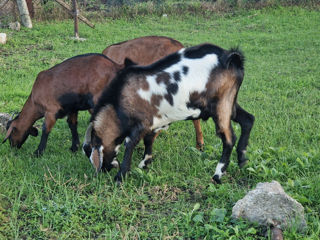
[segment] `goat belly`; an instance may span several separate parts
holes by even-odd
[[[162,115],[153,117],[153,124],[150,129],[153,130],[161,128],[163,128],[163,126],[167,126],[173,122],[188,119],[195,119],[199,117],[201,112],[199,109],[191,109],[185,108],[187,109],[174,109],[177,111],[172,112]]]

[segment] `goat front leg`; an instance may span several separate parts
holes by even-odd
[[[72,137],[72,145],[70,149],[72,152],[76,152],[78,149],[80,144],[79,137],[77,130],[77,124],[78,112],[74,112],[74,113],[69,114],[67,119],[68,125],[71,131]]]
[[[195,129],[196,135],[196,148],[201,151],[203,151],[204,147],[204,143],[202,130],[201,129],[200,121],[199,119],[197,120],[193,120],[193,124]]]
[[[122,178],[124,178],[126,174],[130,169],[131,163],[132,154],[135,147],[138,143],[142,134],[143,128],[139,125],[140,126],[135,126],[132,130],[127,141],[125,150],[123,162],[121,164],[120,169],[114,179],[115,179],[116,182],[120,183],[122,182]]]
[[[139,163],[138,167],[143,169],[147,169],[149,164],[153,161],[152,156],[152,149],[153,143],[157,136],[159,135],[160,131],[156,132],[152,132],[145,135],[144,140],[145,149],[144,156],[143,160]]]
[[[218,132],[223,144],[223,148],[222,155],[218,164],[216,168],[215,173],[213,177],[213,181],[219,184],[221,184],[221,178],[222,176],[225,172],[230,162],[230,158],[233,147],[234,146],[236,141],[236,137],[233,132],[233,130],[231,126],[231,122],[229,120],[229,124],[226,126],[222,126],[224,125],[220,123],[216,124],[216,125]]]
[[[90,122],[87,128],[85,135],[84,141],[82,147],[83,152],[89,159],[92,151],[92,144],[91,140],[93,124],[94,123]]]
[[[36,156],[40,156],[42,155],[44,150],[45,150],[49,134],[54,125],[56,121],[55,114],[50,113],[46,113],[45,116],[45,120],[43,124],[42,130],[42,134],[41,138],[40,143],[37,149],[34,153]]]
[[[236,148],[238,159],[238,164],[240,168],[247,164],[247,159],[245,155],[246,154],[246,150],[248,143],[250,135],[251,130],[253,126],[255,120],[254,116],[247,112],[243,109],[239,106],[241,105],[236,104],[236,114],[234,119],[233,120],[241,125],[241,135],[237,145],[237,150]]]

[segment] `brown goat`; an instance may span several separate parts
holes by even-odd
[[[43,126],[41,140],[35,154],[40,155],[42,154],[46,146],[48,136],[57,119],[68,116],[67,120],[72,136],[72,143],[71,150],[76,151],[79,146],[79,139],[77,129],[77,118],[79,110],[86,110],[93,109],[94,105],[104,89],[114,77],[117,71],[124,67],[112,61],[102,54],[87,54],[71,58],[47,70],[40,72],[36,79],[30,94],[20,113],[12,120],[7,123],[7,132],[3,142],[5,142],[8,138],[11,146],[20,148],[29,135],[37,136],[37,129],[32,126],[37,120],[43,117],[45,118]]]
[[[181,49],[184,47],[181,43],[171,38],[159,36],[145,36],[111,45],[104,50],[102,53],[114,61],[119,64],[123,64],[125,59],[128,58],[134,62],[139,65],[145,66],[157,61],[164,57]],[[200,120],[194,120],[193,122],[196,134],[196,149],[203,150],[204,141],[203,140],[203,135],[201,129]],[[149,137],[144,139],[152,144],[154,140]],[[145,153],[151,156],[151,146],[149,151],[148,149]],[[146,145],[149,146],[149,144]]]
[[[143,136],[150,135],[150,131],[154,134],[161,129],[168,127],[171,123],[181,120],[207,119],[212,118],[216,126],[216,131],[223,144],[222,156],[217,166],[213,179],[216,183],[221,183],[221,177],[225,172],[229,164],[231,153],[236,140],[231,124],[231,120],[240,123],[242,129],[237,148],[239,167],[243,166],[246,162],[245,153],[250,133],[255,117],[242,109],[237,103],[237,97],[244,75],[244,55],[237,49],[226,50],[211,44],[203,44],[194,47],[183,49],[164,58],[149,66],[131,66],[119,72],[109,87],[105,89],[94,109],[92,117],[91,136],[92,151],[90,157],[91,162],[98,171],[104,165],[109,165],[115,157],[119,145],[126,138],[126,147],[123,161],[115,180],[120,182],[130,168],[132,155],[134,148]],[[148,164],[146,158],[140,165]]]

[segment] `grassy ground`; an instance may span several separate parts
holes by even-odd
[[[6,31],[8,35],[8,43],[0,47],[0,112],[19,111],[27,98],[37,73],[75,55],[90,52],[101,52],[109,44],[145,35],[164,35],[172,37],[189,46],[204,42],[211,42],[226,48],[239,45],[246,55],[246,75],[239,94],[239,103],[247,110],[255,115],[256,119],[248,151],[249,163],[242,171],[237,168],[235,152],[233,153],[227,175],[223,177],[223,185],[211,185],[211,178],[221,153],[221,142],[215,135],[215,128],[212,121],[202,123],[205,139],[205,150],[202,154],[194,148],[195,136],[191,122],[180,122],[172,125],[168,131],[159,135],[154,147],[154,156],[156,160],[148,171],[142,171],[136,168],[143,154],[143,144],[139,145],[134,153],[132,171],[122,186],[115,186],[112,180],[117,171],[95,177],[90,163],[80,151],[74,154],[69,151],[71,144],[71,135],[64,120],[58,121],[49,138],[48,146],[43,157],[35,158],[32,154],[39,142],[39,138],[30,137],[20,150],[10,149],[7,143],[0,146],[0,239],[184,239],[263,239],[260,228],[242,221],[236,222],[230,218],[232,206],[260,181],[278,180],[289,194],[302,203],[305,208],[308,230],[302,234],[291,228],[285,232],[285,239],[318,239],[320,232],[320,186],[320,152],[319,148],[320,136],[319,128],[320,112],[319,83],[320,67],[319,53],[320,45],[319,23],[320,12],[293,7],[287,8],[266,9],[207,17],[189,15],[163,18],[152,16],[127,20],[120,19],[97,24],[95,31],[81,24],[80,36],[88,39],[84,42],[76,42],[70,39],[73,29],[71,21],[52,23],[35,23],[32,30],[23,29],[19,32]],[[81,113],[79,121],[79,132],[83,137],[89,117],[87,113]],[[233,125],[239,137],[239,126]]]

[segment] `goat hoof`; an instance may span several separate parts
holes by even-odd
[[[216,184],[221,184],[221,181],[219,176],[218,175],[214,175],[212,179],[213,183]]]
[[[122,181],[115,181],[115,185],[117,186],[121,186],[122,185]]]
[[[147,160],[143,160],[139,163],[138,167],[141,169],[144,169],[145,170],[149,169],[149,165],[152,163],[153,159],[151,158]]]
[[[202,143],[197,143],[196,147],[199,151],[203,152],[204,150],[204,144]]]
[[[78,147],[72,147],[70,149],[72,152],[76,152],[78,149]]]
[[[246,159],[243,160],[238,162],[238,164],[239,168],[243,168],[248,162],[248,160]]]
[[[77,144],[72,144],[72,147],[71,145],[70,149],[72,152],[76,152],[79,148],[79,143],[75,143]]]
[[[33,154],[37,157],[40,157],[43,153],[43,151],[37,149]]]
[[[122,183],[122,175],[123,174],[119,173],[114,177],[114,179],[116,183],[117,185],[118,183],[118,185]]]

